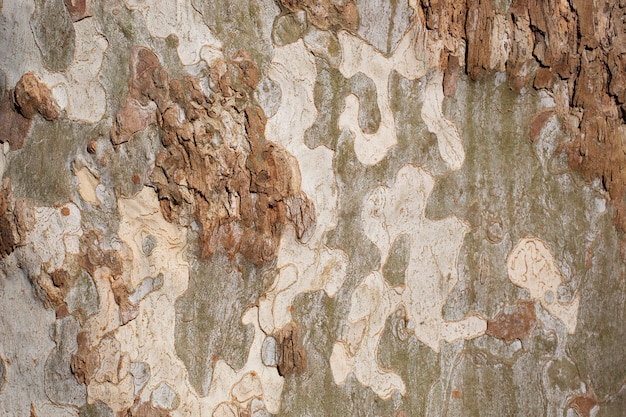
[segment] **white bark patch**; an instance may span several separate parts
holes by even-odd
[[[405,308],[410,329],[418,339],[435,351],[439,351],[442,339],[450,343],[460,339],[472,339],[485,333],[486,321],[480,317],[469,316],[459,321],[445,321],[442,315],[442,308],[458,280],[457,269],[458,254],[468,227],[456,217],[433,221],[426,218],[424,212],[426,204],[434,185],[434,178],[421,168],[408,165],[399,170],[393,187],[379,187],[372,192],[367,200],[362,212],[365,233],[377,246],[381,254],[381,265],[385,264],[391,246],[396,238],[405,234],[409,236],[410,252],[404,285],[392,288],[384,278],[381,270],[372,272],[362,279],[353,293],[345,338],[335,344],[331,358],[331,367],[336,384],[343,383],[351,371],[363,385],[370,387],[382,398],[389,398],[395,390],[405,394],[405,385],[397,374],[382,369],[377,363],[376,352],[388,317],[401,306]]]
[[[377,102],[381,116],[380,126],[377,132],[370,134],[364,133],[358,125],[359,100],[354,94],[346,97],[344,110],[339,119],[339,128],[349,130],[354,138],[354,150],[359,161],[366,165],[374,165],[381,161],[397,142],[397,134],[394,117],[390,104],[389,85],[390,74],[394,70],[410,80],[420,79],[429,71],[437,67],[442,43],[438,40],[430,38],[430,32],[426,30],[422,18],[418,15],[413,26],[405,35],[391,57],[386,57],[361,39],[346,32],[339,33],[343,59],[339,68],[342,74],[347,78],[351,77],[360,72],[372,79],[376,87],[377,95]],[[437,135],[441,155],[451,169],[456,170],[462,166],[464,159],[462,144],[454,123],[444,117],[441,108],[443,99],[442,74],[438,71],[428,82],[424,96],[425,101],[422,110],[422,116],[430,131]]]
[[[79,254],[79,239],[82,234],[81,223],[81,214],[77,206],[72,203],[69,203],[61,208],[43,207],[35,207],[32,212],[35,222],[34,228],[28,232],[27,245],[38,257],[41,263],[43,269],[47,272],[52,272],[62,267],[65,260],[66,253]]]
[[[539,301],[545,310],[558,319],[564,324],[569,334],[575,333],[580,297],[579,293],[569,302],[562,303],[557,297],[559,286],[564,283],[563,276],[557,264],[555,257],[545,242],[537,238],[529,237],[520,240],[510,253],[507,262],[509,280],[516,285],[529,291],[532,298]]]
[[[294,299],[298,294],[323,290],[332,298],[343,284],[348,261],[346,255],[342,250],[328,248],[323,242],[324,234],[337,226],[338,206],[337,187],[333,172],[333,151],[323,146],[311,149],[304,144],[304,133],[313,123],[317,115],[313,97],[313,91],[317,74],[313,57],[306,49],[302,40],[276,49],[269,71],[269,77],[279,85],[282,91],[281,105],[275,115],[267,121],[266,137],[282,146],[297,159],[302,180],[301,187],[315,206],[317,225],[315,231],[306,244],[298,242],[292,227],[287,228],[281,239],[277,260],[278,274],[272,286],[259,301],[261,327],[268,334],[280,329],[292,320],[290,309]]]
[[[177,50],[181,62],[185,65],[197,64],[200,60],[206,58],[209,66],[215,58],[221,57],[221,42],[217,40],[203,20],[202,16],[193,6],[191,1],[183,0],[125,0],[126,7],[131,10],[138,10],[143,16],[150,35],[154,37],[165,38],[172,34],[176,35],[179,42]]]
[[[443,73],[437,72],[431,76],[426,85],[424,95],[424,103],[421,111],[421,115],[430,132],[434,133],[437,137],[439,151],[442,158],[452,170],[457,170],[461,168],[464,162],[465,156],[462,141],[454,123],[445,117],[442,112],[442,105],[444,96],[443,91]]]

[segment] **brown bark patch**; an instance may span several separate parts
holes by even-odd
[[[0,102],[0,126],[3,126],[0,130],[0,142],[9,144],[11,150],[16,150],[22,148],[29,133],[32,121],[22,115],[15,109],[11,98],[13,94],[13,90],[10,90]]]
[[[577,74],[579,61],[578,48],[578,37],[577,16],[567,0],[522,0],[518,2],[526,6],[529,14],[531,27],[534,33],[534,48],[533,53],[537,60],[542,66],[550,68],[563,79],[567,79]]]
[[[117,277],[122,275],[123,267],[121,258],[117,252],[113,250],[105,250],[102,248],[103,244],[103,237],[101,233],[93,229],[89,229],[82,234],[80,241],[81,244],[79,258],[79,264],[88,271],[90,275],[94,276],[97,269],[101,267],[107,267],[111,275]]]
[[[466,71],[472,80],[478,80],[482,78],[485,72],[491,69],[490,63],[491,59],[493,23],[495,16],[492,0],[468,0],[468,10],[465,24],[465,28],[467,40],[467,54]]]
[[[46,120],[53,120],[58,118],[61,112],[60,108],[52,96],[50,89],[38,79],[36,75],[32,72],[28,72],[23,75],[16,85],[14,89],[8,91],[0,101],[0,125],[2,128],[0,131],[0,142],[5,143],[9,143],[11,150],[21,149],[30,130],[31,120],[37,113],[41,114]]]
[[[31,119],[37,113],[41,114],[46,120],[53,120],[58,118],[60,114],[60,108],[52,96],[51,90],[37,78],[33,72],[28,72],[23,75],[16,85],[13,94],[15,108],[26,118]]]
[[[163,131],[162,142],[166,149],[157,155],[154,170],[150,179],[157,189],[163,215],[169,221],[184,222],[191,217],[201,226],[200,255],[207,258],[218,250],[224,250],[231,256],[241,254],[257,265],[273,261],[285,224],[292,223],[299,239],[306,240],[314,228],[316,218],[313,204],[300,189],[300,176],[297,161],[281,147],[265,139],[266,116],[252,97],[261,74],[249,54],[240,50],[231,61],[217,61],[210,70],[213,92],[207,95],[201,87],[200,80],[190,76],[171,80],[153,52],[143,47],[135,47],[131,56],[131,75],[127,101],[117,115],[111,131],[111,140],[115,145],[129,140],[131,135],[156,120]]]
[[[141,105],[135,98],[128,97],[121,109],[117,113],[115,117],[114,122],[111,128],[111,140],[114,145],[119,145],[123,143],[128,142],[135,133],[143,131],[149,126],[156,123],[156,119],[154,109]]]
[[[537,72],[534,80],[533,85],[535,89],[551,88],[553,86],[555,79],[554,75],[551,70],[552,69],[546,68],[540,68]]]
[[[91,276],[95,276],[96,270],[100,268],[106,268],[108,277],[114,297],[115,302],[119,307],[119,315],[122,326],[137,317],[139,310],[139,306],[130,301],[130,295],[133,289],[129,289],[122,277],[124,269],[123,261],[119,253],[114,250],[106,250],[102,248],[103,244],[103,237],[101,233],[92,229],[85,232],[81,237],[81,250],[79,256],[79,263]]]
[[[135,46],[131,52],[130,63],[129,93],[124,103],[115,116],[110,135],[113,145],[119,145],[130,140],[131,136],[136,133],[145,130],[149,125],[157,123],[155,110],[152,102],[154,97],[160,104],[164,100],[158,99],[168,92],[160,93],[160,88],[166,88],[167,80],[162,80],[163,72],[156,54],[147,48]]]
[[[554,109],[547,109],[540,112],[534,116],[531,122],[530,127],[530,140],[534,143],[545,126],[545,125],[555,114]]]
[[[426,27],[431,30],[437,30],[439,34],[445,37],[449,36],[453,38],[460,39],[465,37],[465,26],[468,6],[465,1],[451,0],[421,0],[420,4],[425,18]]]
[[[63,303],[63,304],[56,308],[55,314],[57,320],[67,317],[70,315],[69,309],[66,303]]]
[[[279,331],[275,338],[277,342],[277,350],[278,362],[277,366],[279,374],[283,376],[294,374],[301,374],[306,368],[306,352],[301,344],[298,331],[296,324],[292,322]]]
[[[568,406],[573,409],[577,413],[579,417],[590,417],[591,411],[597,403],[597,399],[593,396],[583,395],[577,395],[569,401]]]
[[[529,300],[520,300],[512,306],[505,308],[505,310],[498,313],[494,319],[488,320],[486,334],[493,337],[501,339],[509,343],[515,340],[522,340],[526,339],[535,326],[537,321],[534,303]]]
[[[456,91],[460,73],[460,69],[459,60],[457,56],[449,55],[447,65],[444,72],[443,81],[443,92],[446,97],[453,97]]]
[[[91,5],[91,0],[64,0],[67,9],[73,21],[76,22],[85,18],[93,16],[93,13]]]
[[[506,68],[514,90],[521,90],[534,76],[533,85],[536,89],[565,89],[565,94],[555,94],[560,100],[555,111],[574,139],[566,145],[570,166],[588,180],[600,178],[609,195],[614,214],[614,223],[626,233],[626,168],[626,126],[626,6],[624,2],[593,2],[582,0],[513,0],[507,10],[490,0],[470,0],[458,2],[451,0],[420,0],[427,28],[436,31],[446,46],[442,54],[442,67],[454,68],[453,61],[446,61],[446,56],[459,54],[459,50],[447,50],[462,41],[466,43],[465,71],[472,80],[479,80],[485,72],[493,70],[492,55],[500,47],[501,39],[492,39],[495,17],[507,19],[509,41]],[[453,72],[446,70],[444,86],[446,96],[454,93]],[[535,137],[542,121],[541,117],[533,120],[531,137]]]
[[[16,247],[26,244],[26,214],[25,201],[21,200],[14,201],[11,184],[9,179],[5,178],[2,183],[2,189],[0,189],[0,258],[4,258],[12,253]]]
[[[284,6],[292,11],[299,10],[305,10],[310,22],[317,27],[323,30],[329,30],[337,31],[343,29],[354,31],[358,30],[359,16],[356,0],[346,0],[342,1],[332,0],[281,0]]]
[[[71,357],[71,368],[72,372],[79,383],[89,384],[94,376],[100,365],[100,360],[98,350],[91,347],[88,332],[86,329],[77,334],[77,341],[78,347],[77,352]]]
[[[35,278],[35,282],[41,291],[40,293],[42,300],[47,307],[55,309],[58,316],[63,316],[67,306],[65,300],[65,298],[74,283],[74,277],[64,269],[59,269],[47,274],[43,273],[36,277]]]
[[[134,404],[130,407],[118,413],[118,417],[169,417],[172,415],[166,410],[154,407],[150,402],[139,403],[139,398],[137,398]]]
[[[131,293],[122,278],[110,276],[110,281],[115,302],[119,307],[119,315],[122,326],[123,325],[136,318],[139,313],[139,306],[133,303],[129,298]]]

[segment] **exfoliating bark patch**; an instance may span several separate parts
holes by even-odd
[[[208,257],[222,248],[232,257],[239,253],[257,265],[267,263],[274,259],[282,231],[287,223],[294,225],[298,239],[306,240],[313,231],[316,217],[313,205],[300,188],[300,173],[295,158],[264,136],[266,115],[253,99],[253,92],[259,81],[259,71],[251,57],[241,50],[229,61],[217,60],[211,68],[210,80],[203,80],[189,76],[171,80],[155,54],[146,48],[135,47],[131,56],[131,75],[127,100],[118,113],[111,131],[111,141],[117,145],[129,140],[133,133],[140,131],[156,121],[163,131],[162,142],[165,148],[157,155],[151,181],[156,187],[164,217],[169,221],[187,222],[190,214],[201,226],[200,241],[201,256]],[[211,92],[202,86],[209,81]]]

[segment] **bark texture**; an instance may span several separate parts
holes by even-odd
[[[626,330],[622,322],[626,306],[626,2],[603,0],[391,0],[380,2],[361,0],[179,0],[0,0],[0,414],[14,416],[86,417],[271,416],[622,416],[626,405]]]

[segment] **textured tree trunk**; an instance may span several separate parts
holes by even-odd
[[[240,0],[0,0],[0,415],[40,417],[257,416],[624,416],[626,397],[626,2],[613,0]]]

